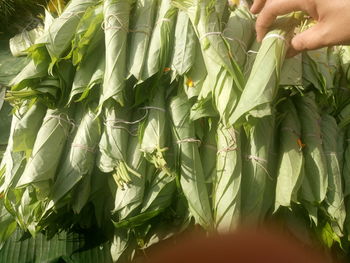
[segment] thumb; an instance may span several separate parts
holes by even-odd
[[[266,0],[255,0],[252,5],[250,9],[250,11],[254,14],[256,14],[260,12],[264,6],[266,2]]]
[[[298,52],[306,50],[312,50],[327,46],[327,37],[325,37],[325,26],[320,23],[318,23],[307,30],[299,34],[298,34],[292,39],[290,48],[295,51]]]

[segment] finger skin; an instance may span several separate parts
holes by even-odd
[[[304,11],[310,13],[310,8],[308,8],[305,0],[267,0],[258,17],[256,23],[257,40],[260,42],[263,38],[269,28],[275,20],[277,16],[284,15],[294,11]],[[316,12],[311,12],[314,13]],[[312,15],[314,14],[309,14]]]
[[[253,6],[252,4],[250,11],[254,14],[256,14],[260,12],[264,6],[266,2],[266,0],[256,0],[253,2]]]
[[[316,24],[316,25],[305,31],[301,33],[296,35],[291,41],[291,43],[286,55],[288,57],[292,57],[296,55],[302,51],[318,49],[329,45],[325,36],[324,27],[322,24]]]
[[[300,51],[317,49],[323,47],[337,45],[341,44],[346,45],[350,45],[350,30],[346,30],[350,27],[350,0],[334,0],[330,1],[326,0],[256,0],[255,6],[252,7],[252,10],[259,13],[256,24],[257,40],[261,41],[269,28],[275,20],[277,16],[284,15],[294,11],[303,11],[312,17],[316,24],[307,30],[297,35],[293,38],[287,55],[294,55]]]
[[[297,35],[292,39],[291,44],[292,48],[300,52],[300,51],[317,49],[323,47],[328,46],[327,38],[325,37],[324,26],[321,24],[317,24],[315,25],[309,29]]]

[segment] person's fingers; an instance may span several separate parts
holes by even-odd
[[[326,32],[324,24],[318,23],[307,30],[301,33],[296,35],[291,41],[291,50],[295,50],[296,52],[300,52],[306,50],[312,50],[327,46],[331,44],[326,36]]]
[[[256,14],[260,12],[264,6],[266,2],[266,0],[254,0],[254,1],[250,9],[250,11],[254,14]]]
[[[273,23],[277,16],[284,15],[294,11],[304,11],[309,13],[309,15],[314,16],[316,13],[311,10],[307,10],[310,9],[307,5],[305,0],[271,0],[266,2],[259,15],[258,16],[256,23],[257,40],[260,42],[262,40],[268,29]],[[314,14],[310,14],[310,12],[313,13]]]

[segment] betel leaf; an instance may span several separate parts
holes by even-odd
[[[49,27],[47,32],[44,36],[47,49],[51,57],[52,61],[51,68],[55,62],[63,56],[69,47],[74,36],[77,27],[81,18],[86,11],[88,7],[96,4],[96,0],[72,0],[66,7],[63,13],[59,17],[55,19]]]
[[[196,53],[196,35],[190,20],[187,14],[183,11],[179,11],[177,17],[176,25],[175,30],[175,35],[173,52],[171,66],[170,64],[171,69],[175,71],[179,75],[183,75],[188,72],[191,68],[194,62]]]
[[[282,118],[279,128],[279,156],[276,188],[275,207],[275,211],[281,206],[291,207],[291,202],[297,202],[297,194],[300,187],[304,172],[303,142],[301,140],[301,126],[295,106],[291,100],[283,102],[280,107]]]
[[[0,145],[6,145],[8,142],[10,132],[11,122],[12,115],[11,114],[12,108],[10,104],[6,102],[4,102],[0,108]],[[0,99],[1,101],[1,97]]]
[[[255,21],[252,15],[246,7],[241,6],[234,9],[231,13],[228,21],[223,31],[223,35],[225,39],[229,45],[230,51],[232,55],[235,59],[242,70],[243,71],[249,48],[253,40],[254,34],[254,27]]]
[[[342,177],[342,168],[339,163],[337,150],[338,148],[337,142],[339,131],[335,118],[327,114],[322,115],[321,127],[323,148],[327,164],[328,178],[328,188],[326,198],[326,205],[329,216],[335,220],[340,229],[342,231],[346,215],[344,200]]]
[[[267,211],[266,207],[270,207],[274,204],[265,203],[272,201],[269,199],[265,199],[266,191],[270,190],[267,188],[268,180],[273,180],[275,172],[270,170],[270,164],[272,156],[270,151],[273,141],[273,135],[275,127],[275,120],[274,116],[269,116],[257,119],[254,121],[254,125],[247,125],[246,129],[247,137],[247,142],[245,146],[246,149],[242,157],[243,163],[243,173],[241,185],[241,204],[242,216],[249,222],[254,224],[263,220]]]
[[[80,104],[76,112],[75,122],[76,128],[71,140],[67,143],[64,161],[61,162],[59,171],[56,176],[50,192],[50,205],[45,209],[48,209],[54,205],[58,206],[60,199],[72,190],[75,185],[86,177],[90,177],[93,172],[95,161],[97,147],[101,136],[101,121],[99,117],[95,115],[93,109],[91,109],[92,105],[85,107]],[[84,112],[83,114],[79,114],[79,110]],[[82,192],[80,196],[85,196]],[[84,198],[88,198],[87,193]],[[73,200],[79,198],[73,198]]]
[[[24,263],[31,262],[35,263],[50,262],[59,262],[74,263],[78,262],[95,263],[93,262],[109,263],[113,263],[110,252],[110,243],[102,243],[101,245],[90,248],[83,249],[89,241],[82,235],[71,233],[63,232],[56,235],[51,239],[47,241],[47,237],[43,234],[39,234],[35,237],[31,237],[26,239],[22,239],[23,233],[18,229],[4,245],[0,251],[0,262],[15,263]]]
[[[46,113],[47,108],[40,102],[37,102],[32,105],[27,105],[28,109],[21,117],[15,128],[13,136],[13,152],[17,152],[21,151],[26,152],[26,156],[29,158],[34,145],[37,134],[41,126]]]
[[[119,187],[116,189],[115,200],[113,211],[115,213],[118,215],[119,221],[134,216],[141,211],[144,198],[145,189],[146,183],[146,169],[147,167],[146,160],[142,151],[141,150],[141,143],[139,139],[138,134],[135,132],[135,134],[131,134],[129,138],[127,150],[127,156],[125,161],[127,165],[132,171],[127,174],[130,178],[130,184],[123,189]],[[136,110],[133,115],[135,125],[134,123],[131,128],[131,132],[139,130],[139,123],[137,122],[143,112]]]
[[[290,38],[294,28],[295,20],[293,17],[285,17],[280,20],[275,29],[271,30],[265,37],[258,52],[248,79],[238,103],[237,106],[230,116],[230,122],[234,124],[249,121],[249,116],[257,118],[271,115],[271,105],[274,99],[276,98],[279,85],[279,80],[283,63],[287,49],[286,39]]]
[[[38,132],[33,148],[32,152],[25,169],[16,187],[23,187],[29,184],[34,185],[38,191],[38,198],[44,198],[48,196],[50,189],[50,187],[53,182],[65,144],[73,124],[71,120],[71,109],[58,109],[54,110],[48,110],[46,114],[43,122]],[[46,158],[50,160],[50,164],[45,162]]]
[[[183,192],[186,197],[189,204],[189,208],[191,213],[197,222],[205,228],[210,229],[213,224],[208,192],[206,186],[203,170],[198,148],[198,141],[195,137],[195,128],[193,122],[190,121],[189,114],[189,110],[191,106],[187,99],[185,94],[180,94],[172,99],[169,109],[172,119],[174,127],[173,128],[174,140],[176,140],[180,153],[181,168],[180,181],[181,187]]]
[[[169,60],[169,56],[172,46],[172,40],[174,33],[174,28],[176,16],[177,9],[172,5],[172,0],[162,0],[160,4],[154,27],[150,41],[147,55],[147,59],[145,62],[142,75],[142,80],[146,80],[154,75],[159,72],[163,72]]]
[[[315,97],[313,93],[308,93],[303,96],[297,96],[294,101],[299,117],[301,125],[301,139],[305,147],[303,147],[303,151],[305,159],[305,176],[302,185],[302,191],[301,195],[303,199],[313,204],[320,203],[325,199],[328,185],[327,166],[322,144],[321,131],[321,118],[319,114],[319,110],[315,101]]]
[[[103,83],[103,88],[100,100],[100,105],[103,105],[107,100],[111,98],[121,105],[124,106],[125,100],[126,71],[127,55],[127,34],[129,30],[129,19],[131,8],[132,0],[123,1],[119,0],[106,0],[103,5],[104,19],[103,26],[104,24],[105,38],[106,62]]]
[[[129,35],[130,39],[129,53],[127,67],[128,65],[128,70],[129,78],[132,74],[136,79],[140,80],[142,76],[143,69],[147,59],[147,55],[150,42],[155,21],[157,10],[159,6],[159,2],[155,0],[137,0],[134,8],[132,11],[132,17],[130,23],[130,31]]]
[[[0,85],[4,86],[8,86],[10,85],[10,81],[19,73],[28,62],[26,58],[24,57],[13,57],[10,51],[9,46],[8,40],[0,40]]]
[[[192,23],[199,41],[205,64],[206,70],[208,73],[206,86],[204,84],[198,98],[204,100],[212,97],[216,109],[225,125],[227,125],[229,118],[232,113],[233,109],[236,105],[238,98],[244,85],[243,75],[237,63],[230,54],[230,53],[223,36],[221,34],[221,25],[216,12],[215,7],[216,1],[209,0],[203,1],[173,1],[174,5],[185,11],[188,15]]]
[[[213,196],[213,200],[214,218],[217,229],[222,232],[226,232],[237,227],[241,219],[241,182],[243,174],[242,171],[242,149],[241,144],[240,131],[233,128],[234,127],[228,128],[221,124],[220,124],[217,130],[217,141],[218,151],[217,156],[216,175],[214,179]]]

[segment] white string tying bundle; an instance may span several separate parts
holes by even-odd
[[[197,139],[193,138],[184,138],[186,139],[179,140],[178,139],[177,144],[188,143],[198,143],[200,146],[201,142],[201,141]]]
[[[133,29],[129,29],[129,32],[134,33],[141,33],[145,34],[150,37],[152,32],[152,27],[148,25],[144,25],[142,26],[134,27]]]
[[[90,147],[86,145],[80,144],[72,144],[72,147],[75,148],[80,148],[86,150],[88,152],[95,153],[96,149],[95,151],[95,147]]]
[[[74,127],[76,126],[73,120],[69,118],[66,114],[61,113],[60,115],[49,115],[45,116],[45,120],[53,119],[57,119],[57,120],[65,122],[69,124]]]
[[[250,155],[248,155],[247,158],[249,160],[254,160],[252,161],[267,163],[267,160],[264,159],[256,156]]]
[[[217,155],[221,154],[222,153],[226,153],[230,152],[235,151],[238,149],[237,147],[232,145],[233,146],[231,146],[221,149],[217,151]]]
[[[152,106],[145,106],[147,107],[142,107],[139,109],[143,109],[147,110],[151,109],[160,111],[165,112],[167,111],[163,108],[156,107]]]
[[[137,133],[133,133],[126,127],[119,125],[110,124],[105,122],[105,126],[115,129],[119,129],[124,130],[130,135],[134,137],[136,137],[138,134]]]
[[[234,42],[234,41],[238,42],[240,47],[243,51],[245,53],[247,53],[247,48],[248,50],[246,43],[240,39],[236,37],[230,37],[225,35],[225,31],[229,31],[231,29],[227,28],[225,30],[224,28],[223,34],[222,32],[224,38],[230,41]]]
[[[124,26],[121,20],[118,16],[124,13],[119,13],[117,14],[112,14],[106,17],[104,21],[102,22],[101,27],[104,31],[112,29],[121,30],[126,31],[124,32],[129,32],[128,28]],[[112,26],[113,23],[109,22],[111,18],[113,18],[118,22],[120,26]],[[107,24],[108,26],[105,25]]]
[[[58,115],[49,115],[45,116],[44,120],[48,120],[53,119],[59,120],[59,124],[63,129],[64,127],[61,122],[64,122],[70,125],[72,127],[68,127],[68,130],[71,130],[71,132],[73,131],[76,126],[76,125],[73,120],[70,119],[67,114],[62,113]],[[67,134],[65,128],[64,131],[67,137],[69,132]]]
[[[144,113],[144,116],[139,119],[135,121],[132,121],[132,122],[121,119],[109,119],[105,120],[105,125],[107,125],[109,123],[117,124],[120,123],[129,125],[133,125],[139,123],[146,118],[147,114],[147,111],[145,115]],[[114,125],[110,126],[111,127]]]
[[[205,38],[209,36],[216,35],[222,35],[222,32],[208,32],[206,33],[199,38],[199,40],[203,40]]]
[[[244,75],[246,75],[251,68],[254,62],[254,60],[253,59],[249,59],[249,57],[253,56],[258,54],[258,51],[250,50],[249,49],[246,53],[247,57],[248,57],[247,62],[249,63],[245,63],[244,70]]]
[[[108,127],[113,127],[113,125],[109,125],[108,123],[111,123],[116,124],[121,123],[129,125],[133,125],[139,123],[145,119],[147,117],[149,110],[153,109],[154,110],[163,111],[161,112],[166,112],[166,110],[162,108],[150,106],[145,106],[147,107],[142,107],[138,109],[141,110],[146,110],[144,115],[139,119],[135,121],[128,121],[121,119],[106,119],[105,121],[105,125],[110,126]]]
[[[139,119],[135,121],[129,121],[121,119],[107,119],[104,121],[104,125],[108,127],[118,129],[122,129],[126,131],[132,136],[138,136],[138,128],[133,128],[133,130],[131,131],[126,127],[120,125],[116,125],[116,124],[120,124],[133,125],[137,124],[144,120],[147,116],[149,112],[151,109],[160,111],[165,112],[166,112],[166,110],[162,108],[150,106],[145,106],[147,107],[142,107],[137,110],[145,110],[145,114]]]
[[[164,22],[171,22],[171,19],[167,18],[163,18],[159,19],[156,23],[156,25],[157,25]]]
[[[59,19],[65,19],[67,20],[74,16],[77,16],[81,14],[85,13],[85,11],[81,11],[77,12],[66,11],[65,13],[64,11],[60,17],[59,15]]]
[[[249,160],[256,162],[257,165],[260,166],[269,177],[271,180],[272,178],[269,173],[267,169],[263,164],[263,163],[267,164],[267,160],[264,159],[253,155],[248,155],[247,158]]]
[[[273,33],[269,33],[271,34],[267,34],[263,39],[263,41],[270,38],[276,38],[282,40],[286,42],[286,41],[285,37],[279,34]]]
[[[53,119],[57,119],[58,120],[63,121],[70,124],[75,125],[73,121],[65,114],[62,113],[58,115],[49,115],[45,116],[45,120]],[[66,117],[63,117],[64,116]]]

